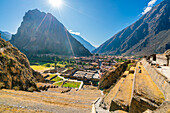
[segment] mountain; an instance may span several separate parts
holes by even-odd
[[[2,38],[7,41],[11,40],[12,35],[10,33],[6,32],[4,32],[0,31],[1,35],[1,39]]]
[[[71,35],[64,26],[64,25],[59,22],[52,14],[48,13],[41,12],[37,9],[33,9],[35,10],[29,10],[25,15],[23,18],[23,21],[18,29],[17,33],[14,35],[13,35],[11,40],[9,41],[20,50],[27,55],[50,54],[64,55],[81,56],[88,56],[92,54],[79,42],[74,38]]]
[[[91,52],[92,51],[96,48],[95,47],[87,41],[82,38],[81,36],[74,34],[71,33],[72,36],[77,40],[86,48]]]
[[[36,83],[37,82],[45,82],[44,78],[38,73],[31,69],[29,62],[26,56],[22,53],[16,48],[11,45],[13,44],[11,44],[0,37],[0,89],[3,88],[12,89],[29,90],[37,90]]]
[[[96,53],[111,54],[121,55],[119,54],[126,55],[146,55],[156,53],[162,53],[168,49],[170,49],[170,4],[169,0],[165,0],[159,4],[151,9],[149,12],[144,15],[137,21],[135,23],[124,29],[115,35],[100,46],[95,50],[92,52]]]

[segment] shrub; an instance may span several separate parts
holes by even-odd
[[[0,82],[0,89],[5,88],[5,83],[4,82]]]
[[[50,67],[51,66],[50,63],[48,63],[44,65],[46,66],[44,67]]]
[[[20,88],[19,86],[14,86],[13,89],[17,91],[21,89]]]
[[[29,87],[27,90],[30,92],[32,92],[36,90],[34,87]]]

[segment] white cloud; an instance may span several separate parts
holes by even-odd
[[[79,35],[81,34],[78,32],[74,32],[71,30],[68,31],[72,34]]]
[[[158,0],[151,0],[148,4],[148,6],[153,6],[156,2]]]
[[[143,10],[142,15],[146,14],[147,12],[151,10],[153,6],[157,1],[158,0],[151,0],[148,4],[148,6],[144,8],[144,12]]]
[[[148,12],[153,8],[151,7],[146,7],[144,11],[143,10],[142,15],[146,14]]]

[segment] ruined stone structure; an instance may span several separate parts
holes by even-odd
[[[111,85],[115,84],[120,77],[126,69],[128,65],[131,61],[129,60],[117,66],[115,70],[112,70],[106,73],[105,74],[100,80],[99,85],[99,89],[107,89],[111,87]]]
[[[142,62],[145,68],[148,72],[150,75],[152,79],[163,93],[165,97],[165,99],[166,101],[170,101],[170,82],[168,78],[157,70],[150,65],[147,61],[143,59]]]
[[[153,61],[157,62],[155,63],[160,65],[162,66],[164,65],[165,66],[170,66],[169,64],[170,60],[170,50],[168,50],[163,54],[154,54],[148,57],[148,60]]]
[[[129,71],[125,71],[125,72],[116,83],[117,84],[113,84],[112,88],[108,94],[106,94],[102,101],[100,105],[104,108],[109,109],[109,111],[114,111],[121,110],[132,113],[140,113],[144,112],[148,110],[153,111],[163,104],[163,102],[170,101],[170,83],[168,78],[164,75],[158,71],[156,65],[151,65],[145,58],[138,62],[135,68],[131,67]],[[157,56],[158,59],[156,59],[161,62],[163,61],[158,60],[159,59],[163,57],[158,58]],[[157,55],[155,55],[154,60]],[[111,75],[109,75],[113,77],[115,76]],[[167,60],[162,59],[165,61]],[[167,57],[165,57],[162,58],[166,58]]]

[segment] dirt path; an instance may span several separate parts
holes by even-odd
[[[2,90],[0,90],[0,105],[11,106],[19,108],[21,108],[29,110],[37,110],[45,112],[64,113],[90,113],[91,111],[91,102],[95,100],[98,96],[102,96],[101,95],[100,91],[96,90],[97,91],[89,90],[71,91],[72,92],[61,94],[62,93],[48,92],[35,92],[33,93],[21,91],[8,90],[4,89]],[[1,107],[0,109],[1,111]]]

